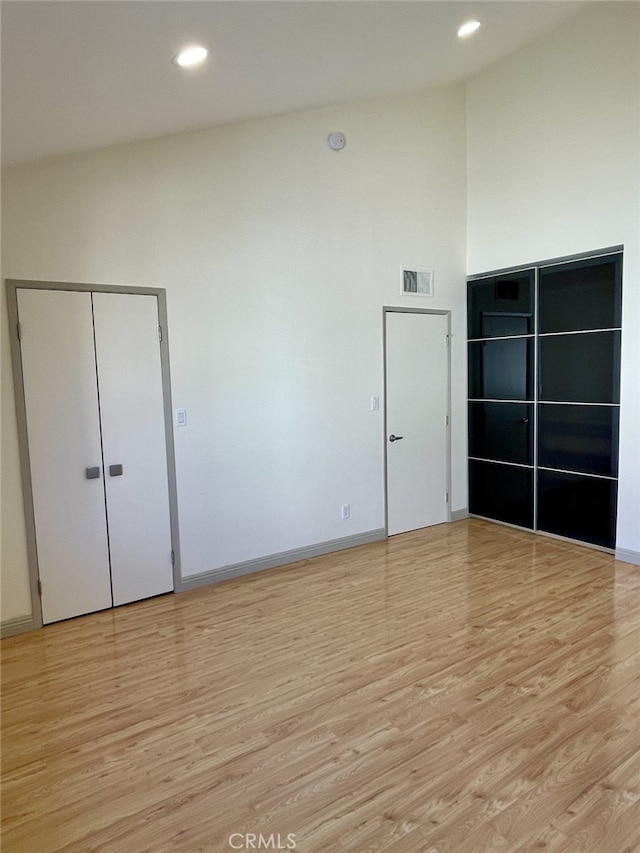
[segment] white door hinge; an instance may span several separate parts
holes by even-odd
[[[162,340],[162,328],[159,324],[158,329],[159,341],[161,344]]]
[[[171,562],[172,566],[175,566],[175,553],[172,549],[171,554]]]
[[[21,339],[21,325],[19,321],[17,324],[17,334],[18,340],[20,343]]]

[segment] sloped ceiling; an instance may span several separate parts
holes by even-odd
[[[2,36],[2,156],[5,165],[352,100],[424,88],[462,80],[528,42],[580,10],[584,2],[509,2],[369,0],[301,0],[297,2],[182,0],[3,0],[0,8]],[[193,41],[206,45],[211,53],[203,68],[188,73],[174,66],[172,58],[182,46]],[[456,37],[457,26],[471,16],[483,22],[479,32],[464,42]]]

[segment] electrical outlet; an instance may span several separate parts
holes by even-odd
[[[341,508],[341,517],[344,521],[345,520],[350,518],[350,505],[348,504],[343,504]]]

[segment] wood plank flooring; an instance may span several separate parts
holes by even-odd
[[[545,851],[640,852],[640,569],[603,553],[475,520],[423,530],[290,566],[61,623],[2,642],[2,853],[52,853],[56,851],[126,853],[294,849],[306,853]]]

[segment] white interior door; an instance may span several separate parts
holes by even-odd
[[[93,339],[91,294],[65,291],[18,289],[17,293],[21,338],[22,363],[39,573],[42,589],[43,622],[48,623],[112,606],[95,362]],[[98,476],[87,480],[88,469],[97,469]]]
[[[446,315],[418,313],[386,312],[386,362],[386,412],[387,508],[388,534],[392,535],[448,521],[448,425],[448,320]]]
[[[114,604],[118,605],[173,590],[168,480],[157,301],[156,296],[109,293],[93,293],[96,355],[101,414],[113,597]]]

